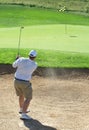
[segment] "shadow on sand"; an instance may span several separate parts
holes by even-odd
[[[48,126],[46,126],[42,124],[38,121],[34,119],[29,119],[31,120],[23,120],[25,127],[29,128],[29,130],[56,130],[58,129]]]

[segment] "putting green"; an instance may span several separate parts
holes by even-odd
[[[84,26],[72,25],[56,24],[54,25],[44,25],[28,26],[23,29],[21,34],[21,48],[29,48],[42,49],[46,49],[57,50],[64,51],[81,52],[88,53],[89,51],[89,26]],[[15,27],[17,28],[0,28],[0,48],[16,48],[18,47],[19,37],[20,27]]]

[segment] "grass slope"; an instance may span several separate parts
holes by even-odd
[[[66,24],[85,25],[89,25],[89,17],[87,16],[75,14],[73,14],[65,12],[63,13],[64,12],[59,12],[55,10],[42,9],[36,8],[32,8],[24,6],[20,6],[12,5],[14,6],[8,5],[0,5],[0,27],[13,27],[22,26],[35,25],[39,24],[37,25],[48,24],[63,24],[68,23]]]
[[[57,68],[55,67],[59,68],[57,67],[62,68],[89,68],[89,55],[86,53],[76,53],[64,52],[49,50],[39,50],[37,49],[38,56],[37,56],[36,60],[39,66],[44,67],[54,67]],[[16,57],[17,53],[17,49],[9,49],[5,48],[7,49],[3,48],[5,49],[0,49],[0,63],[8,64],[12,64]],[[20,51],[20,55],[26,57],[28,56],[29,51],[31,48],[29,49],[21,49]]]

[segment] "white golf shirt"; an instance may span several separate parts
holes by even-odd
[[[22,57],[18,59],[14,62],[13,62],[12,66],[15,68],[17,68],[16,72],[15,73],[15,78],[28,81],[31,79],[32,75],[32,74],[35,70],[37,67],[37,63],[34,61],[28,58],[27,58]]]

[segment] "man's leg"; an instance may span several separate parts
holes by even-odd
[[[25,82],[25,90],[23,86],[23,94],[25,98],[23,105],[21,117],[21,119],[31,119],[31,117],[26,114],[27,112],[27,110],[29,106],[30,102],[32,98],[32,90],[31,83],[27,82],[26,84]]]
[[[24,104],[23,102],[23,106],[22,113],[20,119],[31,119],[31,117],[26,114],[28,107],[30,103],[30,99],[25,99]]]
[[[23,111],[21,112],[26,113],[29,106],[30,102],[32,98],[32,90],[31,83],[27,82],[26,84],[25,82],[25,89],[23,89],[23,94],[25,98],[23,105]]]
[[[19,102],[20,110],[20,114],[23,110],[23,106],[24,102],[24,97],[25,96],[21,95],[19,97]]]
[[[30,103],[30,99],[28,98],[27,100],[26,98],[23,104],[23,108],[22,112],[25,113],[26,113]]]

